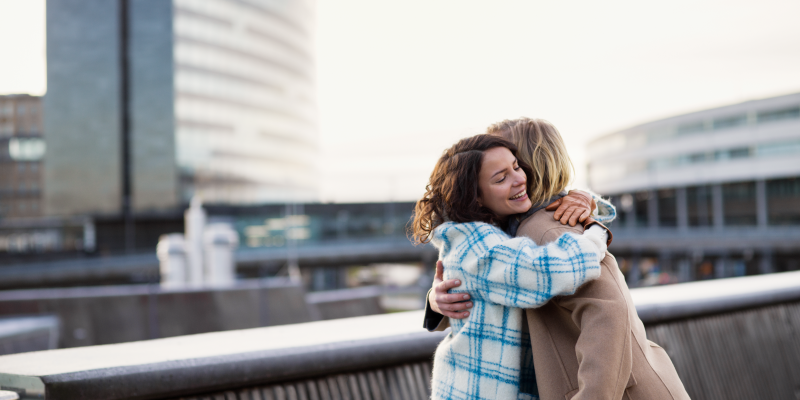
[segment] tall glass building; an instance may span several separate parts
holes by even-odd
[[[662,283],[800,269],[800,106],[800,93],[746,102],[677,116],[644,124],[600,137],[589,144],[589,185],[597,192],[611,197],[618,209],[618,219],[614,222],[615,240],[611,247],[635,284],[652,275],[647,283]]]
[[[47,3],[48,91],[44,101],[47,150],[44,161],[44,211],[51,215],[118,215],[128,186],[134,213],[155,213],[176,209],[197,194],[207,203],[242,204],[317,200],[317,128],[313,42],[314,26],[314,0],[184,0],[162,1],[122,0],[61,0]]]

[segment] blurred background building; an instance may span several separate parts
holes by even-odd
[[[677,116],[644,124],[597,138],[587,146],[589,182],[592,189],[610,197],[618,210],[618,218],[613,224],[615,239],[611,249],[621,260],[620,264],[628,273],[629,283],[642,285],[747,275],[798,269],[800,234],[800,93],[725,106]]]
[[[168,213],[180,210],[195,194],[212,203],[237,204],[317,200],[316,158],[318,151],[312,37],[314,18],[313,2],[196,1],[141,1],[67,0],[47,3],[47,86],[44,127],[48,148],[44,163],[44,210],[47,215],[107,215]]]
[[[40,97],[20,94],[0,96],[0,219],[41,216],[41,161],[46,149],[42,137],[42,106]]]

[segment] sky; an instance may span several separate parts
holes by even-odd
[[[320,159],[321,201],[415,201],[421,194],[438,156],[457,139],[482,132],[488,125],[501,120],[523,116],[548,119],[560,129],[577,170],[575,187],[585,187],[585,148],[590,139],[637,124],[682,113],[765,97],[800,92],[800,1],[679,0],[664,2],[575,0],[571,2],[438,0],[434,1],[318,0],[316,42],[321,154]],[[44,0],[0,0],[0,93],[45,92]]]

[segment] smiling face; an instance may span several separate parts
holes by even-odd
[[[502,147],[494,147],[484,152],[480,171],[478,184],[480,192],[479,200],[481,205],[489,209],[501,219],[505,219],[512,215],[526,212],[532,205],[526,191],[527,178],[524,172],[519,166],[516,158],[509,149]]]

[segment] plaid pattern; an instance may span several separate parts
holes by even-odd
[[[592,217],[598,222],[603,224],[607,224],[613,221],[616,217],[616,211],[614,206],[609,202],[603,199],[599,196],[593,193],[590,193],[593,197],[596,203],[597,207],[596,211]]]
[[[555,296],[573,294],[580,285],[599,276],[600,272],[599,260],[596,247],[589,239],[567,233],[554,243],[540,247],[527,237],[511,238],[496,226],[478,222],[460,224],[449,222],[436,228],[431,242],[439,248],[444,267],[445,279],[459,279],[464,283],[451,293],[470,293],[474,305],[470,316],[462,320],[450,320],[452,331],[440,344],[435,352],[432,385],[432,398],[452,400],[482,399],[489,400],[520,399],[538,399],[528,336],[522,327],[523,309],[539,307]]]

